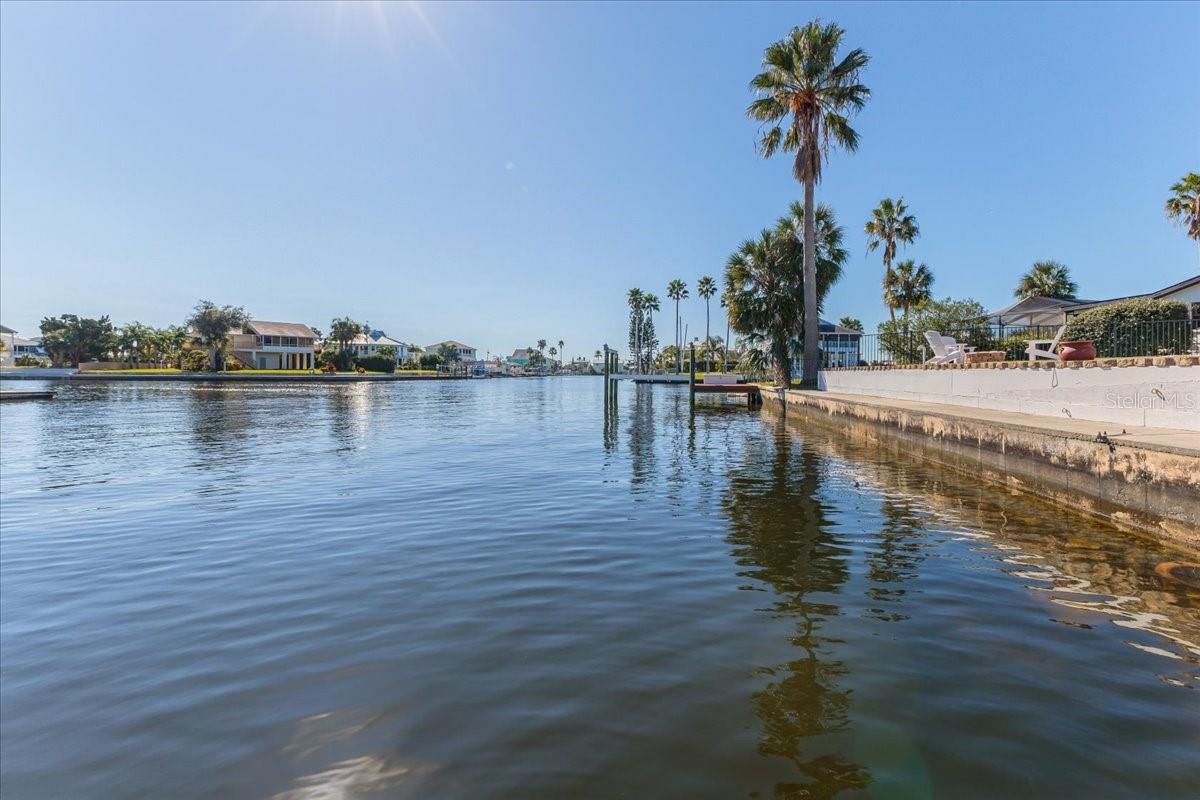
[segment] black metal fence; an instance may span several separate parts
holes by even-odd
[[[1097,358],[1200,354],[1200,320],[1182,319],[1103,325],[1088,330],[1085,338],[1093,343]],[[839,334],[822,334],[821,339],[822,364],[825,369],[877,365],[907,365],[923,363],[935,355],[923,331],[912,330],[860,335]],[[1066,335],[1055,342],[1061,326],[1020,326],[996,325],[981,321],[948,326],[936,333],[979,351],[999,351],[1004,353],[1004,360],[1027,360],[1029,347],[1048,352],[1066,340]]]

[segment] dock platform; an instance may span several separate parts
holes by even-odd
[[[690,387],[695,394],[743,394],[747,396],[747,404],[752,407],[762,404],[761,388],[758,384],[750,383],[733,384],[711,383],[695,383]]]
[[[33,400],[48,400],[54,398],[54,392],[49,390],[39,391],[0,390],[0,401]]]

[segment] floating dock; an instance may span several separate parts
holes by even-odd
[[[49,400],[54,398],[54,392],[49,390],[43,391],[0,390],[0,401],[33,400]]]

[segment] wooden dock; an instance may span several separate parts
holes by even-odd
[[[0,401],[33,400],[46,400],[53,399],[55,393],[49,390],[41,391],[0,390]]]
[[[739,384],[701,383],[692,383],[691,392],[698,394],[743,394],[747,396],[747,404],[752,407],[763,404],[760,385],[752,383]]]

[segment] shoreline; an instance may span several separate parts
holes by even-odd
[[[470,380],[472,376],[428,375],[413,375],[377,373],[358,374],[350,373],[281,374],[275,375],[261,373],[241,374],[237,372],[221,373],[172,373],[122,374],[118,372],[81,372],[53,370],[53,374],[16,374],[6,370],[0,372],[0,380],[33,380],[87,382],[97,381],[114,382],[146,381],[153,382],[303,382],[330,383],[353,382]],[[37,370],[45,373],[49,370]]]
[[[1193,553],[1200,549],[1200,508],[1195,502],[1200,484],[1200,433],[1146,427],[1108,436],[1109,424],[1083,420],[1062,420],[1017,412],[1002,412],[950,405],[792,389],[777,397],[788,409],[815,423],[834,426],[851,436],[863,438],[981,478],[1009,490],[1017,490],[1105,520],[1121,528],[1185,547]]]
[[[442,375],[394,373],[350,373],[274,374],[258,372],[188,373],[159,373],[125,374],[119,371],[79,372],[73,369],[46,368],[42,369],[28,368],[19,372],[9,368],[0,370],[0,380],[27,381],[35,380],[50,381],[90,382],[94,381],[117,382],[147,381],[152,382],[303,382],[316,383],[447,381],[480,380],[472,375]],[[486,376],[490,379],[522,379],[556,377],[596,377],[600,376],[530,375]]]

